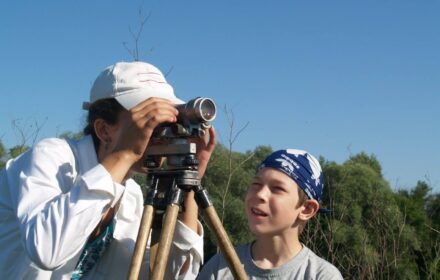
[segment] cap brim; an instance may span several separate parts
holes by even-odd
[[[161,91],[154,91],[150,90],[142,92],[143,91],[136,90],[136,92],[129,92],[115,97],[115,98],[125,109],[129,110],[131,109],[140,103],[152,97],[156,97],[165,99],[169,100],[175,104],[177,105],[186,103],[173,95],[166,95]]]

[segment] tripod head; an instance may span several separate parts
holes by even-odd
[[[198,170],[198,161],[196,157],[197,148],[196,143],[191,143],[188,138],[169,138],[161,144],[157,144],[149,147],[146,153],[146,157],[144,161],[144,166],[148,168],[148,172],[156,170]],[[167,164],[160,165],[165,158]]]

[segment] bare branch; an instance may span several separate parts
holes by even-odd
[[[235,142],[238,136],[246,129],[249,124],[249,122],[247,122],[235,135],[232,141],[233,142]]]
[[[174,67],[175,66],[171,66],[169,70],[168,70],[164,76],[166,77],[173,71]]]
[[[431,230],[439,234],[440,234],[440,230],[438,230],[425,223],[424,225]]]
[[[138,61],[140,60],[139,53],[139,44],[141,37],[143,31],[145,26],[151,15],[150,11],[147,16],[143,16],[142,10],[141,6],[138,10],[138,15],[139,27],[137,31],[133,31],[131,27],[129,25],[129,32],[134,42],[134,49],[129,48],[127,43],[123,41],[123,44],[125,48],[133,58],[134,61]],[[150,52],[152,49],[151,47]]]
[[[32,121],[34,122],[30,124],[29,125],[27,120],[23,121],[22,119],[14,119],[11,124],[14,133],[18,139],[19,144],[17,146],[23,148],[29,145],[31,146],[35,144],[42,129],[47,120],[47,118],[46,117],[41,125],[37,120]]]
[[[220,218],[223,225],[225,218],[227,203],[227,199],[229,192],[232,179],[234,175],[243,165],[245,163],[253,157],[255,153],[252,153],[246,158],[240,162],[233,168],[233,146],[238,137],[244,130],[248,126],[249,122],[244,126],[237,132],[234,131],[235,119],[234,114],[232,110],[228,110],[227,106],[225,104],[224,108],[224,112],[226,116],[229,126],[229,130],[228,149],[229,153],[228,160],[228,179],[225,187],[222,194],[222,204]]]

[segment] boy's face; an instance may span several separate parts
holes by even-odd
[[[250,230],[257,236],[282,234],[291,231],[294,224],[302,208],[297,206],[299,201],[298,186],[289,176],[275,169],[269,168],[263,168],[255,176],[248,190],[245,200],[246,213]]]

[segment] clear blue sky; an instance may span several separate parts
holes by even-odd
[[[223,106],[233,111],[236,131],[249,122],[248,126],[236,140],[232,149],[239,151],[251,150],[260,145],[270,145],[275,149],[287,147],[305,149],[318,156],[341,163],[351,155],[362,151],[376,155],[382,165],[384,175],[394,189],[414,187],[418,180],[428,180],[436,193],[440,190],[440,1],[263,1],[259,0],[245,1],[13,1],[0,1],[0,91],[2,99],[0,110],[0,139],[9,148],[21,139],[13,127],[14,122],[25,131],[31,132],[35,123],[42,126],[38,138],[60,135],[64,131],[81,131],[85,116],[81,108],[82,102],[86,100],[92,83],[101,70],[116,61],[133,59],[122,43],[135,47],[128,28],[139,29],[138,11],[141,6],[144,15],[151,14],[140,39],[141,59],[156,65],[165,72],[172,70],[167,79],[173,86],[177,96],[187,100],[197,96],[212,97],[219,107],[219,115],[215,122],[222,143],[227,144],[229,131]]]

